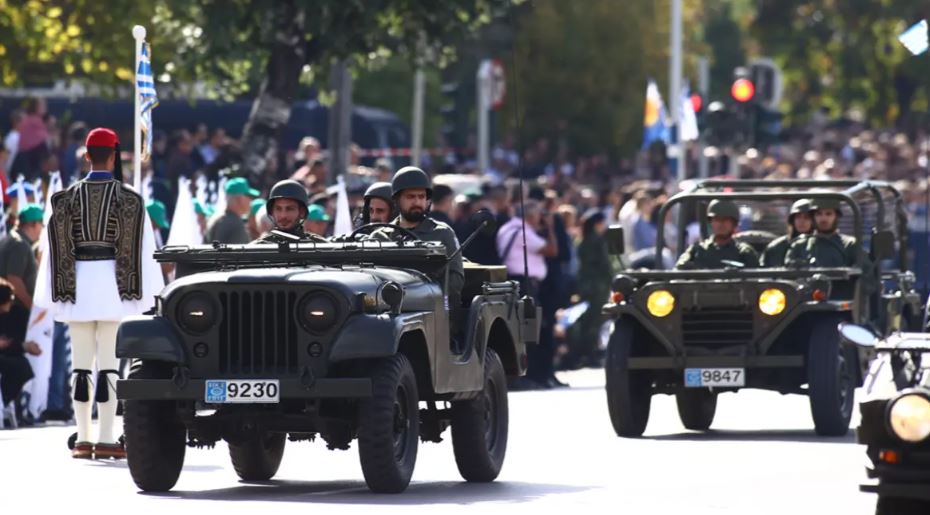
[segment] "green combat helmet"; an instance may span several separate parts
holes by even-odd
[[[365,202],[369,201],[372,198],[379,198],[384,200],[390,204],[393,200],[393,196],[394,192],[391,183],[387,182],[374,182],[365,192],[363,198]]]
[[[790,209],[788,219],[790,223],[793,219],[794,215],[801,213],[809,212],[813,210],[811,200],[809,199],[799,199],[793,203]]]
[[[283,198],[294,200],[300,204],[304,209],[304,217],[308,212],[308,197],[306,189],[299,182],[292,180],[282,180],[275,184],[271,189],[266,207],[267,212],[271,214],[275,200]]]
[[[708,205],[707,216],[708,219],[716,217],[728,217],[738,222],[740,218],[739,208],[734,202],[727,200],[714,200]]]
[[[841,204],[840,200],[832,198],[816,198],[811,201],[811,210],[832,209],[836,211],[838,217],[842,214],[841,208]]]
[[[432,186],[430,178],[422,169],[411,166],[399,169],[395,174],[391,182],[392,190],[392,196],[396,197],[400,192],[406,189],[425,189],[429,200],[432,196]]]

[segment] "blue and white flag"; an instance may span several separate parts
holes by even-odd
[[[147,160],[150,154],[152,146],[152,111],[158,104],[150,58],[150,48],[148,43],[143,42],[141,48],[136,76],[140,107],[140,123],[144,136],[144,141],[142,146],[141,161]]]
[[[693,104],[691,101],[691,94],[687,85],[681,91],[681,107],[678,138],[679,141],[693,141],[699,139],[699,130]]]
[[[919,55],[927,51],[930,46],[930,42],[928,42],[928,21],[922,20],[915,24],[898,36],[898,40],[914,55]]]
[[[661,95],[654,80],[649,80],[647,86],[645,107],[644,114],[644,135],[642,148],[647,149],[654,141],[662,141],[668,144],[670,140],[670,132],[667,120],[665,108]]]

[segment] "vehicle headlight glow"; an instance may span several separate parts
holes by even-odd
[[[323,293],[312,293],[302,300],[299,306],[298,318],[302,325],[308,330],[312,332],[323,332],[331,328],[335,322],[337,317],[337,307],[330,295]]]
[[[778,315],[784,311],[787,303],[785,294],[782,290],[775,288],[771,288],[763,291],[760,295],[758,301],[758,305],[761,312],[767,315],[772,316]]]
[[[930,401],[925,394],[918,393],[903,394],[892,402],[888,411],[888,423],[891,430],[897,437],[906,442],[919,442],[927,438],[930,433]]]
[[[651,293],[647,299],[647,308],[650,314],[656,317],[664,317],[668,315],[673,311],[675,304],[675,298],[668,290],[658,290]]]
[[[177,313],[178,322],[183,329],[188,332],[198,334],[203,333],[210,329],[217,320],[218,311],[215,303],[208,293],[200,291],[195,291],[184,296],[178,304]]]

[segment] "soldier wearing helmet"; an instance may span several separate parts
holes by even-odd
[[[363,198],[364,202],[362,216],[362,225],[373,223],[389,223],[394,216],[394,206],[392,184],[389,182],[374,182],[365,192]]]
[[[733,236],[736,230],[739,219],[739,207],[731,201],[718,199],[711,202],[708,207],[707,216],[712,228],[713,235],[705,240],[690,246],[680,257],[676,265],[678,269],[717,269],[727,267],[724,261],[741,262],[746,267],[757,267],[759,262],[759,256],[750,245],[734,240]]]
[[[268,217],[273,221],[273,230],[289,233],[303,240],[314,239],[312,235],[305,232],[303,223],[308,213],[308,196],[305,187],[295,180],[282,180],[275,184],[271,190],[265,207]],[[269,232],[256,239],[253,243],[280,243],[286,240],[282,237]]]
[[[814,233],[798,239],[790,247],[785,259],[786,264],[800,264],[818,267],[843,267],[854,266],[856,262],[855,239],[839,233],[838,222],[842,214],[839,200],[831,198],[814,198],[811,203],[815,229]]]
[[[453,230],[446,224],[435,220],[428,215],[432,193],[431,180],[424,171],[415,167],[409,166],[396,171],[391,183],[393,200],[400,215],[391,222],[411,231],[422,240],[439,242],[444,245],[448,257],[459,248],[459,243]],[[464,268],[461,253],[457,253],[448,268],[448,293],[450,309],[460,307],[460,296],[464,281]]]
[[[788,234],[771,241],[761,255],[761,267],[780,267],[784,265],[786,255],[792,243],[802,235],[810,234],[813,229],[813,220],[811,212],[811,201],[807,199],[799,199],[791,207],[788,217]]]

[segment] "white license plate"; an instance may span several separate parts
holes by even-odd
[[[206,380],[204,396],[206,403],[278,403],[280,391],[279,380]]]
[[[745,385],[745,368],[687,368],[684,372],[684,378],[685,386],[697,388],[704,387],[741,387]]]

